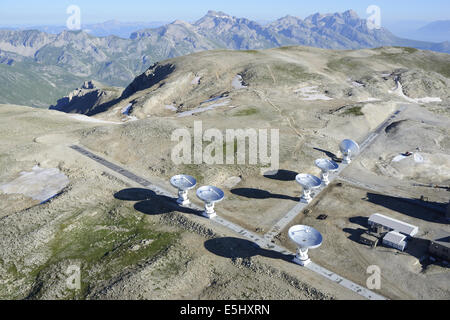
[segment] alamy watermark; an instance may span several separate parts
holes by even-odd
[[[69,30],[80,30],[81,28],[81,10],[79,6],[75,5],[71,5],[67,8],[66,12],[70,15],[66,21],[66,25]]]
[[[177,129],[172,134],[171,140],[178,143],[172,150],[171,158],[174,164],[178,165],[185,164],[232,165],[236,164],[241,165],[260,165],[266,167],[260,170],[266,174],[275,174],[279,169],[279,129],[226,129],[225,132],[215,128],[211,128],[204,131],[202,121],[195,121],[194,124],[193,136],[188,129]],[[269,138],[269,130],[270,132],[270,141]],[[270,155],[269,152],[269,144],[270,146]]]
[[[369,30],[380,29],[381,29],[381,9],[379,6],[375,5],[371,5],[366,9],[366,13],[370,16],[367,19],[367,26]]]
[[[70,290],[81,290],[81,269],[79,265],[70,265],[67,269],[65,273],[67,277],[66,280],[66,287]]]
[[[371,290],[377,290],[381,289],[381,270],[379,266],[375,265],[370,265],[367,269],[366,273],[371,275],[367,278],[366,284],[367,288]]]

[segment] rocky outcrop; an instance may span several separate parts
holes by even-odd
[[[122,92],[122,88],[112,87],[106,87],[95,81],[86,81],[81,87],[73,91],[69,95],[58,100],[57,104],[50,107],[50,109],[69,113],[75,113],[88,115],[93,115],[107,110],[110,103],[112,103],[119,98]]]
[[[126,98],[132,95],[138,91],[144,90],[150,88],[163,80],[171,73],[175,70],[175,66],[171,64],[156,64],[151,66],[148,70],[139,76],[135,78],[135,79],[124,91],[121,98]]]

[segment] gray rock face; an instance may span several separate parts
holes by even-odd
[[[15,53],[23,56],[32,57],[39,49],[52,42],[55,38],[55,36],[34,30],[19,31],[7,30],[0,30],[0,49],[6,51]]]
[[[149,28],[155,28],[168,23],[160,21],[144,22],[124,22],[116,20],[110,20],[101,23],[87,24],[82,24],[81,29],[90,34],[94,36],[101,37],[105,37],[113,35],[122,38],[129,38],[130,34],[138,30]],[[39,25],[25,28],[8,28],[14,30],[36,30],[44,32],[51,34],[59,34],[65,30],[67,30],[67,26],[62,25],[58,26],[52,25]]]
[[[68,113],[76,113],[88,115],[93,115],[103,111],[107,108],[108,104],[121,96],[122,88],[106,87],[95,81],[85,81],[81,87],[71,92],[69,95],[62,98],[57,101],[56,105],[50,107],[51,110],[56,110]]]
[[[125,89],[122,95],[122,98],[126,98],[130,96],[138,91],[142,90],[147,89],[158,83],[167,77],[171,73],[175,70],[175,66],[168,64],[162,65],[158,64],[154,64],[145,72],[139,76],[135,78],[131,84]]]

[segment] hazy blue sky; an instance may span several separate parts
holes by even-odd
[[[113,19],[124,21],[172,21],[176,19],[191,21],[198,19],[210,9],[218,11],[223,11],[234,16],[245,17],[256,20],[270,20],[287,15],[305,17],[316,12],[326,13],[331,12],[341,12],[351,8],[355,10],[361,17],[367,17],[366,8],[370,5],[377,5],[381,8],[382,20],[390,23],[401,20],[431,21],[435,20],[450,19],[450,0],[399,0],[379,1],[317,0],[313,1],[291,0],[224,0],[220,1],[194,0],[125,0],[118,1],[90,0],[51,1],[47,0],[0,0],[0,25],[55,25],[65,25],[68,16],[66,12],[67,7],[72,4],[78,5],[81,9],[83,23],[101,22]]]

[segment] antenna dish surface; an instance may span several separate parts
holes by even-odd
[[[288,233],[291,240],[296,243],[299,248],[310,249],[314,249],[320,247],[323,241],[323,238],[320,232],[313,228],[309,226],[297,225],[290,228]]]
[[[344,140],[343,140],[340,145],[340,149],[343,154],[347,154],[351,153],[352,155],[353,156],[358,154],[360,150],[360,148],[358,144],[355,141],[348,139]]]
[[[328,159],[319,159],[315,161],[316,166],[322,170],[324,172],[336,171],[339,167],[339,165],[335,162]]]
[[[197,190],[197,197],[206,203],[214,203],[222,201],[224,198],[224,192],[218,188],[217,187],[209,186],[204,186],[206,187],[202,187]]]
[[[172,185],[172,186],[180,190],[185,191],[192,189],[196,186],[197,182],[195,178],[191,176],[187,175],[179,175],[172,177],[170,181]]]
[[[304,188],[309,190],[310,189],[317,188],[321,186],[322,182],[318,177],[308,174],[300,174],[296,176],[296,181]]]

